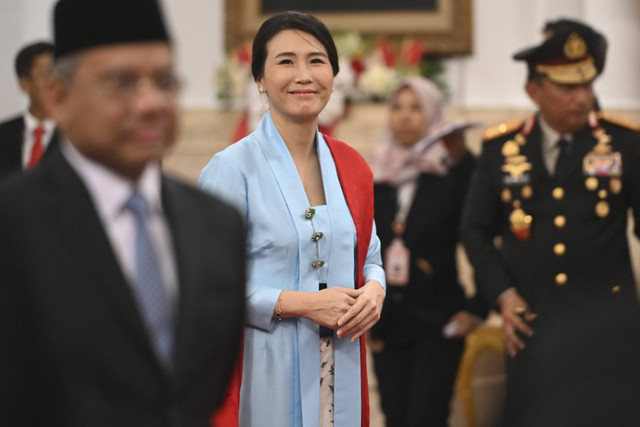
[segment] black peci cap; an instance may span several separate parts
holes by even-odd
[[[56,59],[90,48],[104,45],[137,42],[165,41],[170,43],[170,38],[157,0],[59,0],[55,6],[54,15],[54,32],[56,51]]]
[[[604,66],[604,54],[602,50],[603,42],[606,50],[606,41],[602,35],[585,25],[578,26],[557,26],[546,32],[547,38],[542,44],[522,50],[512,56],[516,60],[523,60],[527,62],[530,69],[545,76],[551,81],[561,84],[580,84],[590,82],[598,76]],[[603,62],[596,67],[596,56]]]

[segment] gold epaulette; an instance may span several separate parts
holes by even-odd
[[[640,131],[640,125],[625,117],[619,116],[605,111],[601,111],[596,114],[598,118],[613,124],[630,129],[636,131]]]
[[[514,119],[489,128],[485,130],[483,137],[484,141],[492,140],[496,138],[506,134],[511,133],[521,128],[524,124],[524,119]]]

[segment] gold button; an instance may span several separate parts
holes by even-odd
[[[559,215],[554,218],[554,224],[557,228],[561,228],[565,226],[566,222],[566,217],[562,215]]]
[[[507,140],[504,144],[502,148],[501,153],[504,157],[516,156],[520,153],[520,148],[516,142],[512,140]]]
[[[606,201],[602,200],[596,204],[595,208],[595,212],[598,217],[603,218],[608,216],[610,211],[610,209],[609,205]]]
[[[512,199],[512,194],[510,190],[511,189],[506,188],[504,190],[503,188],[501,195],[501,199],[504,201],[502,202],[509,203]]]
[[[617,285],[612,288],[612,293],[618,293],[621,289],[622,288],[618,285]]]
[[[552,194],[553,198],[557,200],[561,200],[564,196],[564,189],[561,187],[557,187],[553,189]]]
[[[615,194],[619,194],[621,191],[622,187],[622,183],[620,178],[611,178],[610,183],[610,188],[612,193]]]
[[[568,279],[568,276],[564,273],[560,273],[556,275],[555,280],[558,285],[561,286],[565,285]]]
[[[600,189],[598,193],[599,198],[604,199],[607,197],[607,190],[605,189]]]
[[[588,177],[585,181],[585,185],[588,190],[593,191],[597,189],[599,184],[598,181],[598,179],[594,177]]]
[[[521,191],[521,194],[524,199],[529,199],[531,198],[533,194],[533,190],[531,186],[529,185],[527,185],[523,187]]]
[[[553,250],[556,255],[561,256],[566,252],[566,245],[562,243],[558,243],[554,246]]]

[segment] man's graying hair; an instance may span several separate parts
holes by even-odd
[[[76,52],[78,53],[71,54],[55,61],[52,72],[54,77],[60,78],[64,80],[68,83],[72,83],[78,64],[85,54],[84,52]]]

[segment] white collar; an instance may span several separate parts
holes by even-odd
[[[79,175],[87,187],[99,212],[108,220],[115,218],[121,214],[124,206],[135,188],[145,199],[149,205],[151,214],[163,212],[160,193],[161,187],[161,175],[159,165],[155,162],[147,164],[139,179],[135,182],[121,176],[102,164],[88,158],[75,148],[71,142],[64,140],[61,146],[61,151],[73,168]]]
[[[562,134],[558,132],[554,129],[546,122],[541,114],[539,114],[538,117],[542,133],[542,143],[544,150],[548,150],[553,149],[557,146],[557,142],[562,138],[566,140],[569,144],[572,142],[573,136],[572,134]]]
[[[48,118],[43,121],[38,120],[35,116],[32,115],[28,109],[27,109],[23,115],[24,120],[25,124],[25,128],[28,133],[32,133],[39,125],[43,126],[47,134],[53,131],[55,127],[55,123],[52,119]]]

